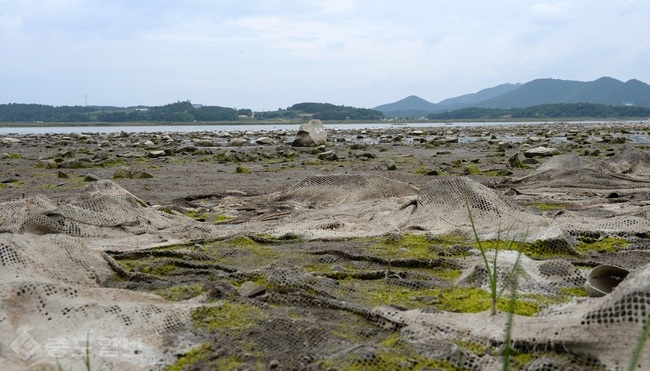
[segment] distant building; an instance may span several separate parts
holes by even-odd
[[[627,107],[634,106],[634,101],[631,99],[628,100],[622,99],[622,104],[625,106],[629,106]]]

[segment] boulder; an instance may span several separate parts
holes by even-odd
[[[120,168],[115,171],[113,175],[113,179],[131,179],[134,177],[133,176],[131,172],[128,168]]]
[[[248,143],[248,140],[247,140],[243,138],[233,138],[229,140],[228,146],[238,146],[236,147],[242,146]]]
[[[334,152],[330,150],[330,151],[323,152],[318,155],[317,157],[319,160],[332,161],[338,161],[338,157]]]
[[[263,136],[263,137],[258,138],[255,142],[260,145],[269,145],[273,143],[273,139],[267,136]]]
[[[161,157],[166,155],[165,151],[163,150],[155,150],[147,152],[147,157],[152,158],[156,158]]]
[[[93,161],[91,159],[87,158],[76,158],[78,159],[74,159],[63,161],[57,165],[60,168],[77,169],[80,168],[90,168],[94,166],[95,165]]]
[[[16,138],[8,137],[2,137],[4,138],[0,138],[0,142],[4,144],[10,144],[21,143],[21,140]]]
[[[323,125],[321,121],[317,119],[313,119],[306,123],[301,125],[296,135],[295,139],[292,143],[292,146],[297,147],[308,147],[321,145],[326,143],[327,139],[327,134]]]
[[[527,158],[540,157],[547,157],[556,155],[560,154],[559,150],[555,148],[545,147],[542,146],[534,148],[525,151],[523,155]]]

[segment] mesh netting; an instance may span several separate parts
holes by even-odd
[[[625,152],[625,154],[620,154],[599,162],[590,161],[575,154],[560,155],[546,161],[530,174],[512,183],[516,185],[533,186],[543,188],[617,189],[640,188],[650,187],[650,182],[642,176],[648,174],[648,153]]]
[[[40,196],[0,204],[0,333],[0,367],[7,369],[47,367],[82,368],[86,346],[91,346],[91,364],[101,369],[159,369],[169,364],[198,369],[502,369],[507,313],[514,307],[511,368],[543,370],[625,368],[650,311],[650,266],[643,264],[648,254],[646,210],[644,204],[626,211],[588,212],[578,209],[549,214],[530,212],[513,201],[517,199],[465,177],[433,179],[418,190],[410,185],[378,176],[312,176],[283,192],[227,201],[257,212],[225,224],[203,223],[178,215],[167,214],[150,207],[112,181],[97,182],[84,189],[79,196],[58,205]],[[581,297],[588,267],[606,263],[623,265],[634,270],[611,294],[601,298]],[[489,272],[473,237],[473,227],[488,251],[485,257],[497,274],[496,289],[504,294],[495,304],[499,311],[492,317]],[[581,159],[558,159],[539,167],[538,172],[551,171],[560,161],[599,172]],[[644,156],[617,169],[629,176],[644,173]],[[606,243],[614,235],[614,245],[585,252],[585,244]],[[650,353],[646,345],[641,357],[641,369],[649,367]]]

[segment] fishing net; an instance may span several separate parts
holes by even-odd
[[[510,367],[534,370],[626,368],[650,311],[650,267],[641,261],[647,257],[645,205],[640,204],[624,212],[571,209],[553,213],[532,212],[507,192],[508,187],[490,188],[467,177],[435,178],[417,189],[409,184],[376,176],[312,176],[284,191],[226,201],[241,214],[227,223],[201,222],[153,208],[112,181],[101,181],[84,188],[77,197],[59,203],[37,196],[0,204],[0,355],[2,369],[80,369],[89,358],[92,369],[161,369],[172,363],[180,369],[502,369],[507,329],[511,321]],[[511,186],[529,190],[542,183],[548,185],[559,165],[571,163],[580,172],[597,172],[608,187],[623,180],[630,190],[641,183],[647,164],[646,156],[608,158],[609,167],[593,166],[578,157],[552,158],[532,175],[512,182]],[[618,263],[634,270],[611,294],[600,298],[582,297],[589,266]],[[641,350],[640,368],[650,367],[650,352],[647,346]],[[585,249],[585,245],[603,243],[615,238],[605,251]],[[495,316],[490,313],[492,289],[500,293]],[[488,253],[481,255],[474,230]],[[562,186],[575,190],[574,181]]]

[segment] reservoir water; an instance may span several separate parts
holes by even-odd
[[[188,132],[211,131],[250,131],[257,132],[282,130],[289,131],[297,131],[300,124],[274,124],[252,125],[247,124],[231,125],[180,125],[170,124],[165,125],[119,126],[62,126],[26,127],[0,127],[0,135],[53,134],[89,133],[118,133],[123,131],[128,133],[145,132]],[[398,125],[384,122],[323,124],[326,129],[345,130],[364,130],[406,128],[412,129],[434,127],[451,127],[496,126],[536,125],[554,122],[530,121],[528,122],[456,122],[452,123],[434,122],[421,122],[402,124]],[[608,121],[571,121],[570,124],[600,124]],[[629,123],[639,123],[639,121],[625,121]]]

